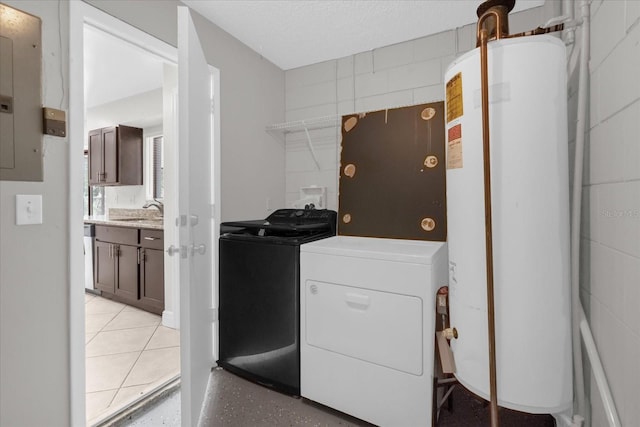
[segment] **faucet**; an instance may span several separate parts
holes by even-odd
[[[152,200],[147,202],[143,205],[143,208],[147,209],[145,208],[155,207],[159,210],[161,215],[163,215],[164,211],[164,207],[163,203],[157,200]]]

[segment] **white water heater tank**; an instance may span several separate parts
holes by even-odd
[[[572,406],[572,381],[570,283],[568,157],[566,59],[565,45],[558,38],[542,35],[493,41],[488,44],[491,158],[491,177],[498,405],[508,408],[533,413],[558,413]],[[447,199],[451,325],[458,330],[458,338],[452,340],[457,378],[467,389],[489,400],[489,372],[487,310],[480,53],[477,47],[454,61],[446,71]]]

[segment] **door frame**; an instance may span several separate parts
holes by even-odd
[[[70,340],[69,344],[70,362],[70,420],[72,426],[82,426],[86,425],[85,396],[86,389],[85,376],[85,322],[83,232],[83,149],[86,132],[85,123],[84,85],[73,82],[84,82],[84,36],[84,25],[88,24],[122,39],[177,65],[177,48],[170,45],[96,8],[81,1],[70,1],[69,24],[69,75],[71,83],[69,90],[69,163],[68,182],[69,204],[68,210],[69,238],[69,326]],[[175,280],[172,291],[175,318],[179,318],[179,281]],[[176,217],[176,212],[166,212],[167,217]]]

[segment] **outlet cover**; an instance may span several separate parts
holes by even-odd
[[[16,225],[42,224],[42,195],[16,195]]]

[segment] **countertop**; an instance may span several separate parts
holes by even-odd
[[[84,216],[84,224],[92,224],[114,226],[132,228],[143,228],[148,229],[163,230],[163,217],[159,215],[159,212],[136,209],[110,209],[108,215],[102,215]]]

